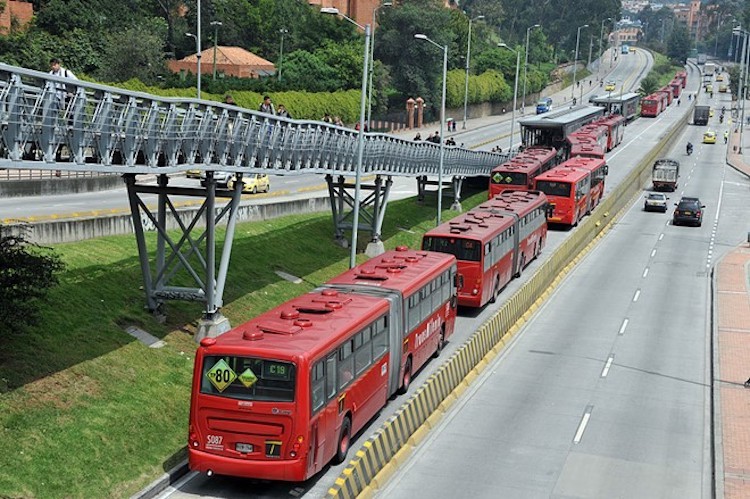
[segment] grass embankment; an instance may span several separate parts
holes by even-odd
[[[185,443],[194,343],[187,331],[203,311],[199,303],[169,302],[167,324],[159,324],[145,311],[140,268],[133,236],[116,236],[54,247],[68,266],[45,308],[41,324],[23,335],[5,331],[0,346],[0,470],[0,497],[124,497],[136,492],[181,459]],[[235,325],[292,297],[309,290],[347,268],[349,251],[333,244],[330,212],[237,225],[223,312]],[[435,200],[428,197],[428,204],[420,206],[412,199],[390,203],[382,230],[386,249],[405,244],[416,248],[424,231],[434,226]],[[166,341],[164,348],[150,349],[123,331],[133,324]],[[304,284],[295,285],[277,277],[274,270],[282,270],[304,278]],[[467,209],[486,199],[484,191],[462,202]],[[446,209],[443,221],[457,215]]]

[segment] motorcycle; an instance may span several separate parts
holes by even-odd
[[[691,143],[687,144],[686,149],[687,155],[689,156],[691,155],[693,151],[693,147]]]

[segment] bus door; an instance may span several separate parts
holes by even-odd
[[[522,269],[521,266],[521,260],[520,255],[521,251],[520,244],[520,220],[518,214],[513,212],[512,214],[513,218],[513,226],[514,230],[512,232],[513,245],[512,252],[513,256],[511,276],[519,276]]]

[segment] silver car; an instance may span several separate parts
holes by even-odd
[[[667,200],[669,199],[666,195],[662,193],[658,193],[657,192],[646,194],[644,206],[644,211],[656,211],[667,212]]]

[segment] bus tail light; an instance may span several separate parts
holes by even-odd
[[[192,447],[197,447],[199,446],[198,437],[191,424],[190,426],[189,424],[189,435],[188,437],[189,441],[189,445]]]
[[[304,437],[301,435],[299,435],[296,440],[296,442],[292,445],[292,449],[290,452],[290,457],[295,458],[298,454],[301,448],[304,441]]]

